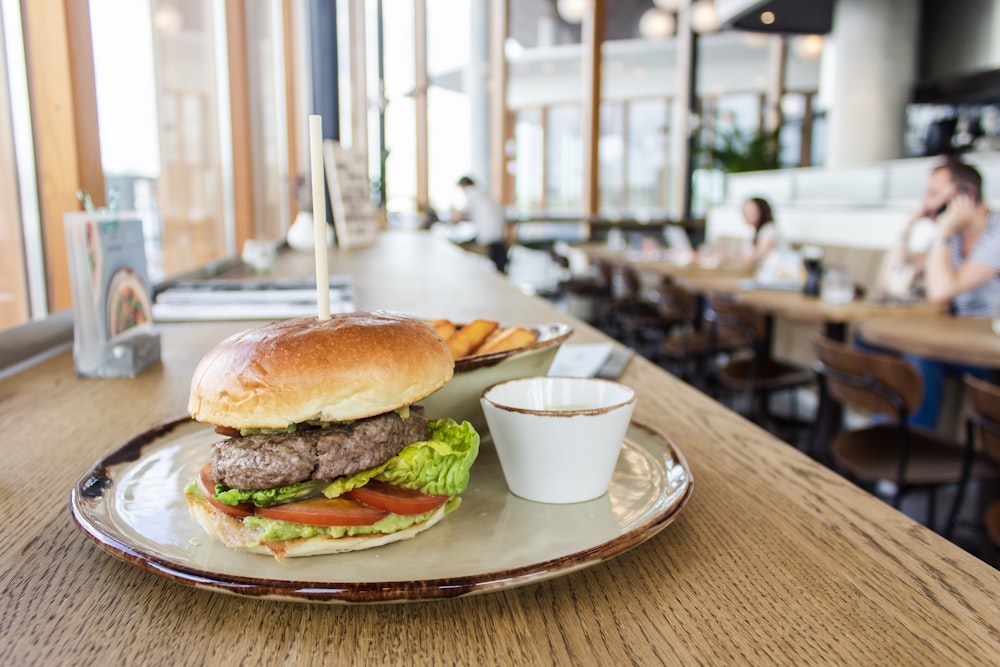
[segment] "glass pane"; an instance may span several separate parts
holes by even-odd
[[[289,223],[289,201],[291,186],[288,182],[288,159],[285,112],[283,39],[280,0],[254,0],[245,4],[247,22],[248,78],[250,109],[255,238],[267,240],[277,240],[283,238]]]
[[[647,213],[665,208],[668,188],[667,141],[667,131],[669,112],[667,100],[633,101],[628,108],[627,185],[627,208],[634,214]]]
[[[782,123],[779,133],[779,163],[781,167],[788,167],[809,166],[799,164],[801,156],[803,123],[806,109],[806,96],[800,93],[786,93],[781,100]]]
[[[603,102],[600,109],[600,135],[599,154],[600,210],[607,215],[620,213],[623,205],[624,175],[623,171],[625,155],[624,145],[625,129],[625,119],[624,106],[620,103]]]
[[[24,248],[21,227],[21,218],[18,176],[10,106],[10,96],[5,44],[3,31],[0,31],[0,329],[23,323],[29,319],[29,307]]]
[[[473,55],[470,49],[472,31],[486,31],[486,24],[473,25],[473,6],[466,0],[432,0],[427,3],[427,66],[431,84],[428,91],[428,181],[430,205],[439,216],[464,204],[464,197],[455,184],[461,176],[475,172],[473,151],[480,150],[477,141],[487,143],[481,157],[488,156],[488,125],[478,121],[473,127],[474,120],[485,121],[489,113],[482,113],[486,98],[486,76],[472,77],[475,65],[469,62]],[[484,61],[488,57],[485,40],[478,40],[476,57]],[[487,3],[480,3],[475,9],[476,20],[486,19]],[[484,179],[487,174],[473,174]]]
[[[229,255],[224,215],[218,83],[216,3],[196,0],[90,0],[102,160],[107,186],[119,191],[121,208],[136,210],[145,222],[151,278],[155,281]]]
[[[408,2],[385,3],[383,15],[385,97],[387,102],[385,114],[385,147],[388,152],[386,163],[386,180],[387,212],[394,217],[404,216],[411,217],[415,214],[416,190],[416,122],[415,107],[411,93],[415,84],[413,14],[413,2]]]
[[[470,136],[470,110],[469,97],[463,93],[432,85],[428,91],[428,128],[429,198],[432,208],[439,214],[460,206],[461,194],[456,184],[461,176],[470,172],[470,153],[467,142],[460,139]]]
[[[544,133],[541,109],[519,111],[516,115],[514,132],[515,146],[515,210],[525,213],[530,213],[542,210],[543,202],[543,173]]]
[[[546,143],[546,191],[547,209],[555,211],[582,211],[582,143],[580,109],[578,106],[556,106],[549,109],[549,113]]]

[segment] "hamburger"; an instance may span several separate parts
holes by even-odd
[[[443,419],[428,420],[418,402],[450,381],[455,366],[447,344],[433,328],[421,320],[387,312],[357,312],[322,320],[303,318],[278,321],[242,332],[221,342],[200,360],[192,379],[188,409],[193,419],[214,425],[221,438],[212,445],[211,457],[184,491],[192,516],[204,530],[230,548],[271,555],[278,559],[359,550],[408,539],[429,528],[458,506],[479,448],[479,436],[469,423]]]

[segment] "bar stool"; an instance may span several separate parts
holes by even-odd
[[[743,349],[749,349],[751,342],[743,333],[732,328],[706,325],[702,312],[702,300],[697,293],[669,280],[664,280],[658,290],[657,297],[662,313],[668,314],[676,320],[677,324],[661,341],[655,359],[659,364],[678,375],[683,380],[708,389],[710,362],[715,356],[724,353],[731,354]]]
[[[964,476],[965,448],[963,444],[932,431],[908,425],[907,418],[919,407],[923,394],[923,381],[917,370],[909,361],[893,355],[854,348],[821,336],[814,341],[817,358],[815,368],[826,383],[831,398],[845,407],[871,414],[887,416],[891,421],[878,421],[870,425],[837,433],[830,444],[830,454],[835,467],[854,479],[877,490],[879,482],[890,481],[894,488],[888,499],[894,507],[899,508],[902,497],[912,491],[921,490],[927,493],[927,514],[925,524],[932,529],[935,521],[937,488],[950,485],[959,486]],[[976,456],[970,465],[970,476],[977,479],[987,472],[987,462]]]
[[[757,309],[723,297],[711,297],[704,317],[716,328],[719,339],[728,334],[748,340],[749,356],[736,356],[715,370],[715,380],[723,387],[744,395],[748,406],[747,418],[777,432],[776,420],[769,410],[769,398],[776,393],[794,390],[815,383],[815,376],[810,370],[798,364],[774,358],[771,352],[771,340],[770,325],[765,314]],[[789,424],[797,430],[807,428],[811,423],[800,422],[797,417],[797,401],[792,400],[793,414]]]
[[[1000,387],[966,374],[964,380],[972,406],[972,411],[966,419],[966,450],[961,481],[951,510],[945,535],[950,539],[958,523],[958,516],[964,501],[969,481],[1000,480]],[[1000,549],[1000,500],[996,500],[987,507],[982,519],[987,534],[996,549]],[[977,451],[976,442],[981,446]]]

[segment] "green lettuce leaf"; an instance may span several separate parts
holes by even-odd
[[[286,486],[260,490],[241,490],[229,488],[217,483],[214,498],[220,502],[233,506],[249,502],[260,508],[316,496],[328,483],[324,481],[310,480]]]
[[[455,496],[464,491],[469,481],[469,471],[478,454],[480,441],[479,435],[467,421],[459,424],[449,418],[428,421],[427,440],[410,444],[385,463],[377,467],[335,480],[323,489],[323,494],[330,498],[336,497],[373,479],[429,494]]]

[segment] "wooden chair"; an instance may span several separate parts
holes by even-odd
[[[904,494],[918,489],[927,492],[927,516],[925,524],[933,528],[936,511],[936,491],[940,486],[959,485],[962,480],[965,448],[962,444],[932,431],[908,425],[907,418],[918,408],[923,396],[923,381],[917,369],[907,360],[888,354],[854,348],[821,336],[814,342],[817,360],[814,366],[827,386],[830,398],[845,407],[875,415],[885,415],[888,419],[867,426],[838,433],[830,443],[830,453],[834,466],[856,480],[875,488],[880,481],[889,481],[895,486],[889,501],[898,508]],[[981,475],[980,463],[975,463],[971,475]]]
[[[561,290],[571,312],[599,328],[604,328],[604,319],[607,315],[607,306],[611,297],[611,273],[610,264],[601,260],[596,260],[590,263],[594,270],[589,274],[577,275],[569,278],[562,283]],[[567,263],[570,261],[563,256]]]
[[[611,329],[615,337],[646,356],[652,356],[655,345],[663,336],[667,330],[680,322],[679,317],[660,307],[658,303],[645,295],[640,275],[636,267],[623,263],[614,265],[611,283]]]
[[[964,380],[972,406],[972,410],[966,421],[966,453],[961,481],[953,505],[945,535],[950,538],[958,522],[958,516],[965,498],[968,482],[1000,479],[1000,387],[966,374]],[[991,503],[986,509],[983,521],[988,536],[996,548],[1000,549],[1000,499]],[[976,442],[980,445],[977,451]]]
[[[743,333],[730,327],[724,328],[706,325],[702,313],[703,301],[696,293],[669,280],[664,280],[658,289],[657,297],[663,316],[674,318],[678,324],[661,340],[655,359],[659,364],[672,371],[684,380],[707,388],[711,358],[721,353],[733,353],[742,349],[749,349],[751,342]]]
[[[723,387],[743,395],[748,405],[747,415],[750,419],[776,431],[775,420],[769,409],[769,399],[774,393],[793,390],[815,383],[815,376],[809,369],[794,363],[772,357],[770,326],[766,315],[757,309],[724,297],[714,297],[709,299],[705,317],[715,329],[714,335],[720,340],[729,337],[746,340],[749,352],[748,356],[735,356],[715,371],[715,380]],[[799,422],[794,412],[796,401],[792,400],[793,414],[790,423],[795,426],[808,426]]]

